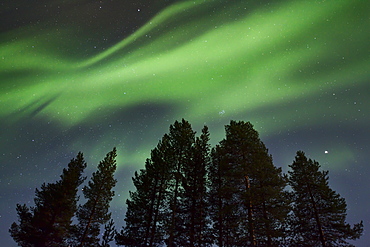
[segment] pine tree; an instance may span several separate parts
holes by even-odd
[[[182,185],[184,188],[183,202],[182,223],[184,226],[184,237],[182,242],[182,246],[208,246],[211,242],[209,231],[209,219],[208,215],[207,192],[208,185],[207,176],[207,171],[210,164],[209,151],[210,147],[209,143],[209,134],[207,126],[202,129],[202,133],[199,138],[198,136],[192,146],[190,155],[187,162],[184,163],[182,175],[183,176]]]
[[[188,121],[182,119],[181,122],[176,121],[170,128],[169,134],[164,136],[169,139],[169,144],[166,148],[163,161],[169,177],[166,189],[165,202],[166,207],[162,209],[165,214],[163,225],[168,238],[164,240],[168,246],[207,246],[209,241],[207,237],[208,235],[208,227],[206,209],[206,174],[209,158],[209,143],[209,135],[207,127],[203,128],[202,133],[199,138],[194,137],[196,133],[192,128]]]
[[[99,241],[100,227],[111,219],[111,213],[109,213],[109,204],[114,195],[113,188],[117,182],[114,178],[114,173],[116,169],[116,147],[111,151],[106,156],[98,165],[97,171],[92,174],[92,177],[87,186],[82,187],[84,196],[87,200],[86,203],[78,208],[77,213],[78,224],[75,228],[75,235],[74,244],[81,247],[86,246],[99,246]]]
[[[238,188],[233,177],[231,168],[223,159],[225,152],[218,144],[216,147],[212,149],[212,164],[209,169],[209,177],[211,182],[209,192],[210,217],[213,224],[213,233],[214,239],[213,239],[217,246],[224,247],[238,246],[236,240],[237,242],[240,238],[238,231],[238,227],[240,224],[241,217],[239,208],[240,200],[236,195],[238,195]]]
[[[146,169],[142,169],[139,173],[135,172],[133,182],[136,188],[135,192],[130,192],[130,198],[126,201],[127,209],[125,219],[126,225],[116,237],[116,242],[118,245],[133,246],[159,246],[163,244],[163,232],[160,227],[160,219],[161,215],[159,209],[163,207],[163,183],[166,183],[160,175],[159,177],[160,171],[158,170],[153,173],[152,162],[148,159],[146,163]],[[152,154],[152,158],[155,152],[153,149]]]
[[[21,246],[33,247],[54,246],[67,246],[67,241],[70,237],[70,230],[72,222],[72,218],[76,210],[78,198],[77,193],[78,187],[85,179],[82,175],[86,165],[81,151],[74,160],[73,158],[68,165],[68,169],[64,169],[60,180],[55,183],[42,184],[41,189],[36,189],[35,206],[30,208],[25,205],[21,205],[17,204],[17,211],[20,223],[13,223],[9,231],[14,240]]]
[[[293,210],[294,216],[292,220],[293,237],[291,241],[293,246],[351,246],[346,240],[350,239],[352,240],[357,239],[362,235],[363,227],[362,221],[352,227],[345,222],[346,216],[346,204],[345,199],[329,187],[328,178],[328,171],[320,171],[320,167],[319,163],[306,157],[303,151],[298,151],[294,161],[290,166],[289,177],[289,182],[293,191]]]
[[[165,205],[166,189],[168,185],[169,177],[169,171],[168,166],[165,161],[165,156],[166,150],[169,150],[169,140],[168,135],[165,135],[155,148],[151,152],[151,158],[146,160],[145,169],[141,169],[139,172],[135,172],[133,179],[133,183],[137,191],[131,192],[130,190],[130,198],[126,201],[127,209],[125,219],[126,224],[121,231],[116,237],[116,242],[118,245],[133,246],[161,246],[164,242],[164,230],[163,223],[165,215],[164,212]]]
[[[218,246],[279,246],[284,236],[284,227],[285,219],[289,209],[284,190],[286,184],[286,180],[282,174],[281,169],[274,166],[272,162],[272,157],[268,154],[268,150],[259,138],[258,132],[253,129],[253,125],[248,122],[239,121],[241,122],[232,121],[225,127],[226,133],[226,138],[220,142],[212,152],[212,166],[210,170],[210,178],[212,182],[210,195],[211,213],[215,228],[216,242]]]
[[[167,152],[166,161],[170,164],[169,168],[170,178],[168,185],[168,197],[167,197],[169,208],[167,208],[168,216],[169,220],[165,222],[165,227],[169,236],[166,242],[169,247],[176,246],[182,246],[185,244],[186,238],[183,222],[184,218],[182,214],[185,210],[183,202],[185,200],[184,195],[185,191],[184,184],[185,177],[183,171],[184,167],[188,166],[187,162],[190,162],[190,159],[195,136],[195,133],[188,122],[183,119],[181,123],[177,121],[172,125],[170,127],[169,137],[170,141],[170,146]]]
[[[206,220],[207,216],[206,201],[206,167],[209,162],[208,153],[209,148],[208,144],[209,136],[207,128],[204,128],[200,137],[195,138],[195,133],[187,121],[183,120],[180,122],[176,121],[170,128],[170,132],[164,136],[157,146],[151,153],[151,158],[146,161],[145,169],[135,174],[133,181],[136,188],[136,192],[130,192],[130,198],[127,202],[126,225],[116,239],[117,244],[129,246],[157,246],[165,244],[168,246],[206,246],[209,241],[206,236],[208,224]]]
[[[113,241],[114,241],[116,234],[116,230],[115,228],[113,219],[111,219],[104,227],[105,230],[104,231],[102,238],[102,243],[98,246],[103,247],[107,247],[111,246],[108,244]]]

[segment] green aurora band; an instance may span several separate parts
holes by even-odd
[[[322,124],[324,114],[337,116],[324,121],[328,125],[342,117],[353,123],[357,115],[362,117],[355,124],[365,126],[370,119],[361,112],[354,112],[353,101],[365,102],[367,96],[363,94],[344,102],[324,108],[325,101],[331,102],[336,93],[346,90],[366,88],[370,74],[370,62],[368,54],[369,28],[369,4],[365,1],[342,0],[330,1],[292,1],[254,7],[251,12],[248,1],[236,1],[223,6],[220,1],[180,1],[166,8],[134,33],[120,42],[98,53],[91,48],[84,57],[76,55],[73,47],[79,40],[60,39],[73,33],[72,29],[58,30],[48,27],[42,30],[35,27],[26,27],[3,34],[0,40],[0,76],[1,80],[0,103],[0,118],[11,124],[30,117],[51,121],[62,128],[73,128],[104,111],[111,112],[144,104],[163,104],[175,109],[169,117],[170,121],[184,117],[196,125],[222,118],[232,119],[241,116],[257,125],[264,135],[271,135],[277,131],[294,129],[301,125],[312,126]],[[145,154],[127,154],[124,160],[143,164],[143,158],[153,146],[151,142],[141,148]],[[338,144],[338,150],[349,159],[355,156],[346,147]],[[221,131],[211,135],[215,142],[220,140],[223,135]],[[107,142],[120,132],[114,132],[106,135]],[[80,144],[88,141],[87,137],[74,144],[79,149]],[[277,112],[272,111],[277,105],[287,106]],[[321,95],[327,95],[327,99],[316,99]],[[59,47],[70,47],[65,51]],[[318,106],[314,101],[321,101]]]

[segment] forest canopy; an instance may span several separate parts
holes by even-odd
[[[329,187],[328,171],[322,171],[319,163],[306,157],[304,151],[298,151],[287,174],[283,173],[281,168],[274,165],[272,157],[251,123],[242,121],[231,121],[225,128],[225,138],[213,147],[209,144],[210,134],[206,125],[198,136],[188,121],[182,119],[169,126],[169,130],[152,150],[143,169],[136,171],[132,180],[136,190],[130,192],[126,203],[127,209],[122,229],[116,230],[109,208],[114,195],[116,163],[116,147],[99,163],[87,184],[83,186],[84,204],[79,204],[78,188],[83,185],[86,179],[83,174],[87,165],[81,152],[63,170],[59,180],[54,183],[43,184],[35,191],[34,206],[17,204],[18,222],[14,222],[9,229],[10,235],[19,246],[32,247],[55,246],[97,246],[108,247],[113,240],[117,245],[128,246],[253,246],[354,246],[347,241],[360,238],[363,231],[363,222],[352,225],[346,223],[346,202],[342,196]]]

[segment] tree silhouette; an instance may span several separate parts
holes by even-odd
[[[75,227],[75,245],[80,247],[87,246],[97,246],[99,242],[100,227],[111,219],[111,213],[109,213],[109,205],[114,195],[113,188],[117,182],[114,178],[114,173],[116,169],[116,148],[113,148],[98,165],[97,171],[92,174],[92,177],[87,186],[82,187],[84,196],[87,200],[86,203],[78,208],[77,213],[78,224]]]
[[[344,198],[330,188],[328,182],[328,171],[320,171],[320,166],[318,162],[308,159],[302,151],[298,151],[294,161],[290,166],[289,177],[289,182],[293,191],[292,195],[293,199],[293,217],[291,225],[294,233],[291,241],[293,246],[350,246],[354,246],[345,241],[348,239],[356,239],[360,237],[363,230],[363,226],[362,222],[355,224],[353,228],[345,222],[346,216],[346,203]]]
[[[133,246],[158,246],[164,244],[164,231],[162,222],[163,222],[165,203],[166,190],[169,177],[168,173],[168,169],[164,161],[164,152],[167,150],[168,140],[167,136],[164,136],[157,146],[151,152],[151,158],[146,160],[145,169],[141,169],[139,172],[135,172],[133,179],[133,183],[137,190],[133,192],[130,191],[130,198],[126,201],[127,207],[125,220],[126,224],[121,231],[116,237],[116,242],[118,245]]]
[[[168,246],[203,246],[207,244],[207,233],[205,196],[206,184],[206,172],[208,163],[209,135],[207,127],[203,128],[201,136],[195,139],[195,131],[192,130],[191,124],[183,119],[181,122],[176,121],[170,128],[169,137],[170,143],[168,155],[166,158],[170,163],[170,177],[168,189],[170,193],[168,198],[169,202],[169,206],[168,210],[170,220],[165,223],[169,237],[166,242]]]
[[[272,163],[272,159],[263,143],[259,138],[258,132],[254,130],[252,123],[231,121],[225,128],[226,132],[226,138],[219,143],[213,150],[212,155],[213,165],[210,170],[210,178],[212,182],[210,199],[211,203],[211,210],[215,228],[214,228],[218,246],[278,246],[284,237],[284,229],[285,219],[289,211],[285,189],[286,184],[286,180],[280,168],[276,168]]]
[[[104,228],[105,230],[102,237],[102,244],[101,242],[100,247],[107,247],[111,246],[108,244],[113,241],[114,241],[116,233],[116,229],[115,228],[113,219],[112,219],[106,224],[105,224]]]
[[[74,160],[73,158],[68,165],[68,169],[64,169],[60,180],[55,183],[42,184],[41,189],[36,189],[35,206],[30,208],[25,205],[21,205],[17,204],[17,211],[19,220],[19,224],[13,223],[9,231],[14,240],[21,246],[25,246],[29,247],[33,246],[37,247],[50,246],[68,246],[67,242],[70,237],[70,231],[72,223],[72,219],[76,210],[78,197],[77,194],[78,187],[85,179],[82,175],[86,165],[81,151]]]
[[[208,226],[206,220],[207,216],[206,193],[206,173],[209,160],[208,156],[209,148],[208,142],[209,138],[208,129],[204,128],[200,137],[196,138],[190,124],[184,119],[180,122],[176,121],[170,128],[169,134],[165,134],[157,146],[151,153],[151,158],[146,161],[145,168],[134,176],[133,181],[136,188],[136,192],[130,192],[130,197],[127,201],[126,225],[116,237],[116,244],[130,246],[158,246],[166,243],[167,246],[204,246],[209,242],[207,238]]]
[[[183,242],[183,246],[208,246],[212,241],[210,235],[208,210],[209,208],[207,197],[208,184],[207,173],[210,163],[210,155],[209,134],[207,126],[202,129],[202,133],[199,138],[198,136],[192,146],[190,161],[185,163],[183,169],[183,175],[184,177],[182,182],[185,190],[183,203],[184,205],[183,222],[185,229],[185,237]]]
[[[271,155],[250,122],[232,121],[225,126],[226,136],[214,148],[210,148],[208,127],[205,125],[198,137],[187,120],[174,122],[147,159],[144,168],[134,173],[133,182],[136,190],[129,192],[124,226],[118,234],[108,208],[114,195],[116,163],[116,147],[100,163],[87,185],[83,187],[83,194],[86,200],[85,204],[77,206],[78,199],[77,190],[86,178],[82,176],[86,164],[81,151],[63,170],[60,180],[54,183],[42,184],[40,189],[36,189],[33,207],[17,204],[18,223],[14,222],[9,229],[10,234],[17,244],[24,247],[68,246],[81,247],[89,246],[108,247],[110,242],[115,240],[117,245],[123,245],[128,247],[183,246],[206,247],[215,245],[225,247],[247,246],[251,247],[294,246],[354,246],[346,241],[358,239],[363,233],[363,222],[350,226],[346,221],[346,200],[328,186],[328,171],[320,171],[320,166],[318,162],[306,158],[304,152],[298,151],[294,161],[290,166],[289,176],[283,174],[281,169],[274,166]],[[292,187],[290,191],[285,190],[288,183]],[[104,232],[99,236],[104,226]]]

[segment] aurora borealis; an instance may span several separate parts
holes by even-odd
[[[96,165],[114,145],[118,151],[118,165],[116,195],[111,208],[118,228],[123,224],[125,201],[134,171],[142,168],[151,150],[176,119],[186,118],[198,132],[205,123],[209,126],[213,145],[224,137],[224,125],[229,123],[230,119],[251,121],[274,158],[274,164],[286,171],[297,150],[304,150],[309,157],[318,161],[329,172],[331,187],[345,197],[348,205],[348,223],[364,221],[365,233],[355,246],[366,246],[370,239],[367,229],[370,225],[370,198],[368,190],[370,170],[368,166],[370,109],[369,3],[361,0],[313,1],[232,1],[210,0],[176,1],[126,1],[58,0],[42,0],[32,4],[23,0],[0,2],[0,130],[1,151],[0,156],[0,200],[1,239],[6,239],[6,246],[15,246],[8,233],[8,226],[16,220],[15,203],[32,205],[35,188],[46,182],[56,181],[69,160],[82,150],[88,163],[89,171],[93,171]]]

